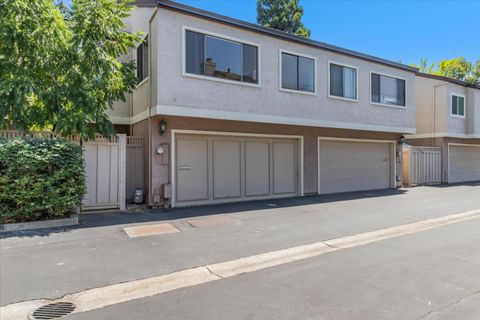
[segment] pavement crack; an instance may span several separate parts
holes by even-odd
[[[480,290],[478,290],[465,296],[463,296],[452,302],[438,309],[430,311],[416,319],[417,320],[419,320],[426,319],[432,315],[437,314],[452,307],[466,299],[467,299],[478,294],[480,294]]]
[[[343,248],[332,245],[327,242],[321,242],[324,244],[329,247],[333,249],[343,249]]]
[[[209,272],[211,274],[215,276],[221,278],[219,279],[224,279],[224,277],[216,273],[209,268],[209,266],[205,266],[205,267]]]

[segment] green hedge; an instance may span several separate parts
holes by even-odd
[[[80,205],[85,193],[85,180],[84,167],[81,147],[73,143],[61,140],[38,138],[29,139],[16,138],[12,139],[0,139],[0,223],[8,223],[59,218],[68,216],[71,209]]]

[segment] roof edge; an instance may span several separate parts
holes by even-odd
[[[332,45],[314,40],[294,35],[274,29],[264,27],[260,25],[244,21],[186,5],[168,0],[152,0],[160,7],[188,14],[241,28],[271,36],[302,44],[319,48],[330,51],[365,60],[404,70],[415,73],[417,73],[418,69],[414,67],[366,54]],[[146,2],[149,0],[139,1],[140,2]]]
[[[439,80],[441,80],[460,85],[477,89],[480,89],[480,85],[479,85],[472,83],[468,83],[464,81],[459,80],[444,76],[426,73],[421,72],[417,72],[417,75],[421,77],[434,79]]]

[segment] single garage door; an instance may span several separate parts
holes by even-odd
[[[469,146],[449,145],[449,183],[454,183],[472,181],[480,181],[480,146]]]
[[[175,164],[175,199],[176,205],[185,205],[247,200],[291,196],[298,194],[298,143],[297,139],[230,136],[177,134],[175,139],[176,143]]]
[[[319,193],[324,194],[366,190],[383,189],[392,187],[392,144],[387,142],[365,142],[337,140],[325,140],[319,139]]]

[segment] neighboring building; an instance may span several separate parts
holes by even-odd
[[[407,136],[407,143],[414,146],[423,146],[440,147],[442,152],[441,171],[443,182],[453,183],[480,180],[480,86],[444,77],[427,74],[418,73],[415,83],[416,103],[417,107],[416,126],[416,134]]]
[[[310,194],[322,194],[375,189],[395,188],[401,185],[402,156],[399,142],[404,134],[415,134],[415,74],[418,70],[408,66],[292,35],[168,1],[137,1],[137,6],[127,23],[128,32],[144,31],[147,39],[130,57],[138,60],[140,83],[125,103],[117,103],[110,118],[133,135],[145,137],[145,187],[150,205],[170,204],[176,206],[283,197]]]

